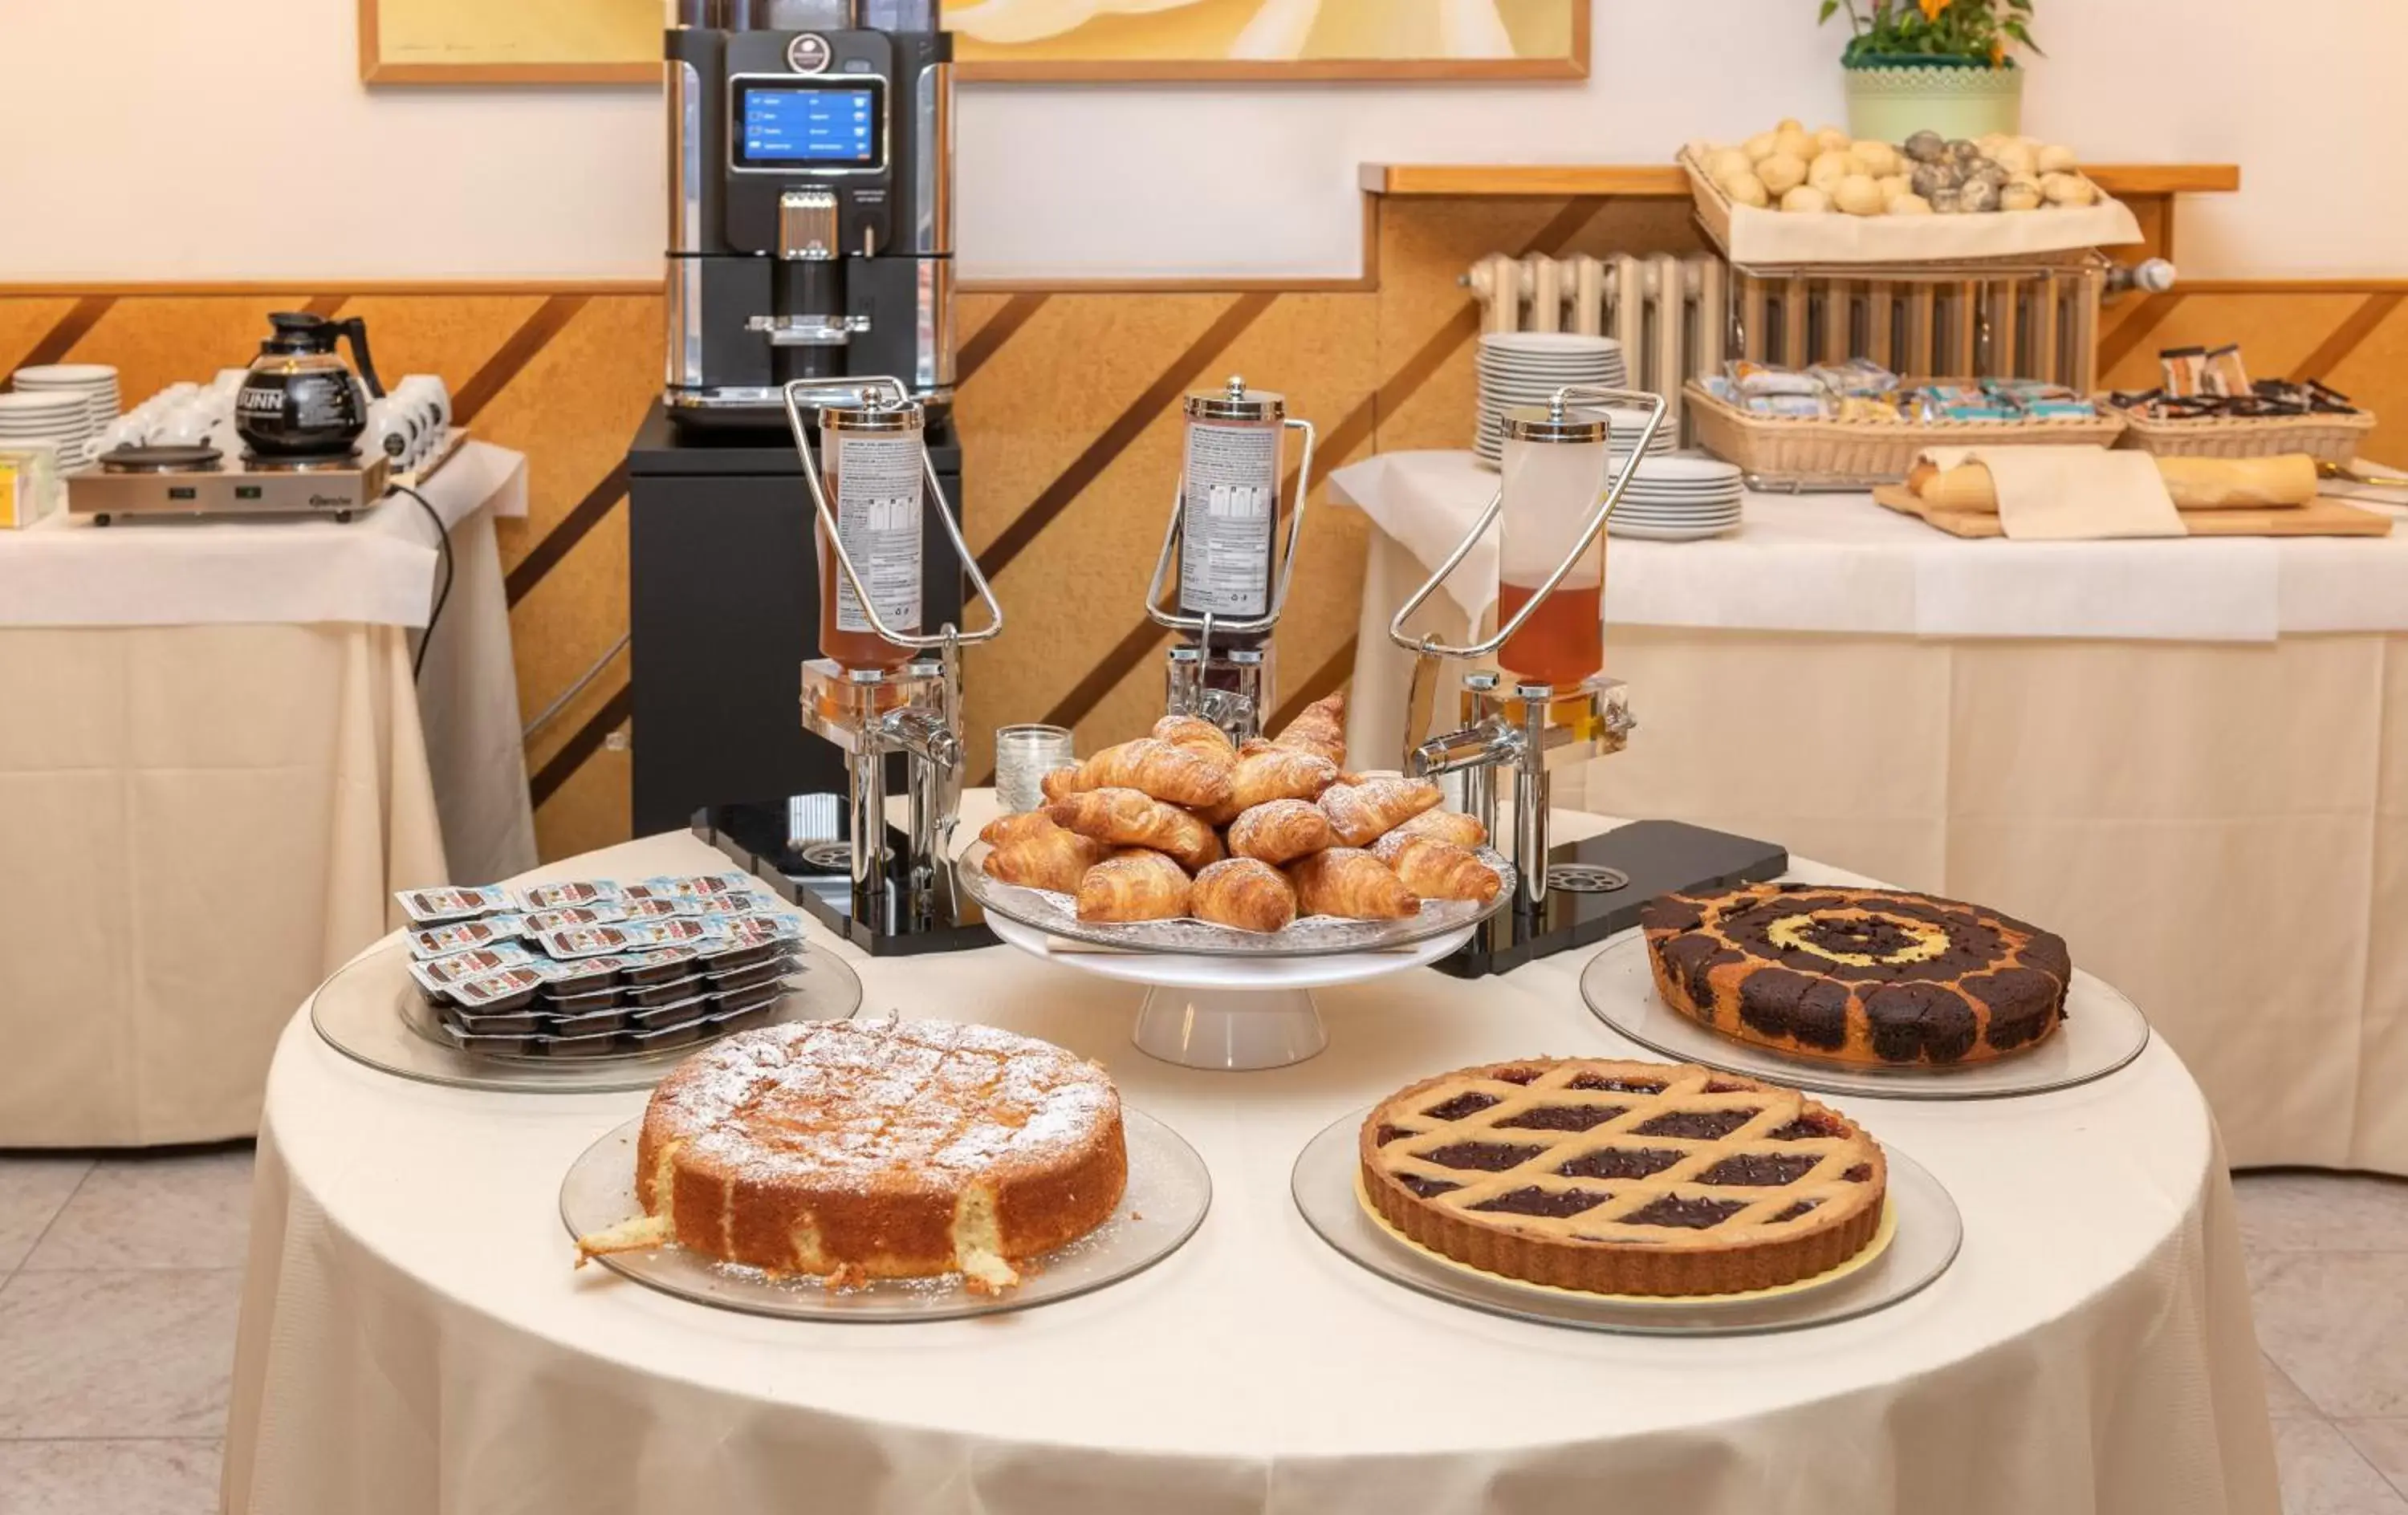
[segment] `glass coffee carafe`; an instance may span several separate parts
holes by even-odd
[[[352,452],[366,425],[368,399],[384,395],[371,362],[364,322],[357,318],[337,321],[307,312],[280,312],[270,315],[272,331],[248,372],[236,400],[236,428],[250,453],[264,459],[340,458]],[[335,350],[338,338],[348,342],[358,369],[356,376]]]

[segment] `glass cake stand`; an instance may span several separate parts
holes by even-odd
[[[1292,1195],[1305,1221],[1321,1238],[1352,1262],[1398,1285],[1466,1308],[1541,1324],[1627,1335],[1696,1336],[1769,1334],[1847,1321],[1895,1305],[1928,1286],[1953,1263],[1962,1242],[1962,1220],[1949,1193],[1928,1171],[1885,1144],[1888,1171],[1888,1242],[1868,1261],[1844,1265],[1817,1280],[1752,1293],[1700,1298],[1600,1295],[1524,1282],[1461,1265],[1403,1238],[1369,1209],[1359,1189],[1359,1130],[1371,1108],[1367,1107],[1325,1127],[1300,1153],[1292,1172]]]
[[[2056,1032],[2034,1047],[1989,1061],[1949,1066],[1916,1065],[1857,1067],[1801,1057],[1727,1037],[1665,1005],[1656,991],[1642,931],[1631,930],[1608,941],[1584,967],[1580,982],[1584,998],[1596,1017],[1625,1037],[1668,1057],[1813,1092],[1911,1100],[1955,1100],[2009,1097],[2070,1088],[2105,1077],[2135,1060],[2147,1044],[2151,1031],[2143,1014],[2121,993],[2086,971],[2074,970],[2063,1021]]]
[[[1169,1256],[1199,1228],[1211,1203],[1211,1175],[1199,1154],[1171,1129],[1149,1115],[1123,1108],[1128,1160],[1127,1188],[1112,1220],[1025,1269],[1022,1283],[997,1295],[973,1293],[958,1274],[925,1279],[882,1279],[852,1289],[829,1290],[810,1277],[781,1277],[713,1260],[672,1245],[599,1256],[595,1260],[612,1272],[652,1290],[702,1305],[759,1315],[835,1322],[933,1322],[1016,1311],[1072,1298],[1133,1277]],[[562,1183],[559,1211],[570,1237],[592,1235],[637,1219],[643,1213],[635,1193],[635,1158],[641,1116],[607,1132],[573,1163]]]
[[[649,1089],[712,1037],[650,1053],[567,1058],[502,1057],[464,1050],[440,1038],[434,1017],[408,974],[408,945],[397,940],[372,950],[339,971],[315,993],[311,1005],[311,1022],[322,1039],[349,1058],[394,1076],[439,1085],[524,1093],[576,1093]],[[863,988],[849,964],[816,946],[804,944],[789,990],[755,1025],[796,1021],[850,1019],[862,1004]]]
[[[999,939],[1033,956],[1111,979],[1147,986],[1131,1037],[1140,1051],[1179,1065],[1224,1072],[1284,1066],[1314,1056],[1327,1045],[1327,1033],[1312,996],[1314,989],[1358,982],[1426,965],[1461,948],[1478,925],[1512,898],[1515,877],[1511,862],[1484,848],[1480,853],[1504,882],[1492,902],[1425,900],[1417,916],[1385,922],[1312,918],[1268,936],[1190,920],[1119,924],[1081,923],[1068,895],[1000,883],[982,871],[988,846],[982,841],[964,852],[956,865],[963,890],[984,908],[989,926]]]

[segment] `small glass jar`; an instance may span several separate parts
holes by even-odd
[[[1018,724],[998,728],[996,740],[996,793],[1002,813],[1009,815],[1034,811],[1045,803],[1040,782],[1047,772],[1074,764],[1073,735],[1068,728],[1044,724]]]

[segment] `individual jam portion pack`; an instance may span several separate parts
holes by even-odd
[[[610,880],[571,880],[521,887],[515,895],[520,910],[528,912],[616,902],[624,896],[624,887]]]
[[[420,926],[511,909],[513,901],[508,891],[497,886],[466,887],[449,886],[399,892],[394,896],[412,923]]]
[[[618,903],[602,905],[556,907],[529,912],[523,918],[523,930],[530,938],[538,938],[552,932],[580,926],[613,923],[627,919],[627,910]]]
[[[574,927],[545,933],[536,940],[552,957],[566,959],[638,952],[651,949],[679,945],[699,945],[726,937],[726,927],[716,920],[679,917],[647,922],[632,922]]]
[[[742,872],[731,871],[715,874],[694,876],[655,876],[625,888],[625,897],[635,899],[698,900],[721,896],[757,894],[757,882],[752,876]]]
[[[517,940],[507,940],[431,959],[413,960],[409,965],[413,977],[430,992],[462,980],[509,967],[542,964],[537,955]]]
[[[523,936],[523,916],[514,914],[497,914],[472,920],[457,921],[421,928],[408,933],[412,957],[423,960],[439,958],[500,942],[515,941]]]

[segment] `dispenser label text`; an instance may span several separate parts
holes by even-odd
[[[869,592],[878,613],[891,630],[915,633],[921,625],[923,565],[922,512],[923,482],[920,439],[917,435],[841,436],[835,449],[836,507],[841,542]],[[874,632],[850,580],[839,565],[836,573],[837,627],[845,632]]]
[[[1277,509],[1281,429],[1275,425],[1221,425],[1192,423],[1187,426],[1180,577],[1180,609],[1186,614],[1253,620],[1268,613]]]

